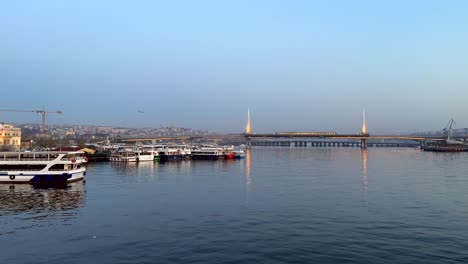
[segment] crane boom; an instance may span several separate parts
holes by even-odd
[[[0,112],[30,112],[37,113],[41,114],[41,124],[40,133],[43,134],[44,134],[45,130],[45,118],[46,114],[53,113],[57,114],[61,114],[64,112],[60,111],[56,111],[40,110],[27,110],[9,109],[0,109]]]
[[[456,125],[456,123],[454,119],[452,117],[447,124],[445,128],[443,128],[443,135],[447,137],[447,140],[450,140],[450,138],[452,135],[452,129],[453,125]]]

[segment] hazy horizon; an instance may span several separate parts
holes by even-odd
[[[362,106],[366,106],[367,132],[377,134],[441,130],[452,117],[457,121],[457,128],[468,127],[468,104],[464,103],[468,95],[466,71],[468,64],[468,19],[466,15],[467,1],[296,1],[292,2],[278,1],[98,1],[40,1],[34,2],[12,1],[1,4],[0,15],[2,41],[0,45],[0,83],[3,98],[0,109],[36,109],[63,110],[62,116],[47,115],[48,124],[80,124],[137,127],[157,127],[161,124],[220,132],[242,132],[250,109],[253,132],[296,131],[332,131],[354,133],[360,130]],[[14,123],[40,123],[40,116],[32,113],[0,113],[0,121]]]

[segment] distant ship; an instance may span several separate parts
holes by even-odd
[[[451,139],[452,135],[452,127],[456,124],[453,118],[451,119],[450,119],[447,125],[442,131],[443,135],[447,138],[444,141],[435,143],[435,142],[430,143],[425,146],[422,147],[423,151],[442,152],[464,152],[468,151],[468,145],[464,142]]]
[[[446,140],[445,142],[441,143],[432,143],[422,147],[423,151],[442,152],[464,152],[468,151],[468,145],[462,142],[450,140]]]
[[[233,147],[217,147],[210,145],[203,145],[205,146],[198,147],[194,147],[191,151],[191,155],[192,159],[197,160],[207,160],[228,159],[232,159],[245,157],[245,153],[239,151],[236,153]]]

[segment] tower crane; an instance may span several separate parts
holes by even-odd
[[[45,130],[45,118],[46,114],[54,113],[57,114],[61,114],[64,112],[60,111],[56,111],[38,110],[25,110],[7,109],[0,109],[0,112],[30,112],[37,113],[41,114],[41,124],[40,133],[43,134],[44,134]]]

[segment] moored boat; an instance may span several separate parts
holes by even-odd
[[[211,146],[202,146],[204,147],[197,148],[193,148],[191,151],[191,155],[192,159],[197,160],[216,160],[224,157],[224,153],[222,149],[220,148],[215,147]]]
[[[82,180],[86,174],[86,170],[84,164],[88,161],[83,152],[78,151],[72,152],[51,151],[49,152],[0,152],[0,183],[64,183]]]
[[[425,151],[440,152],[467,152],[468,150],[468,145],[459,143],[457,144],[438,143],[436,144],[429,144],[421,148]]]
[[[165,146],[158,149],[159,159],[161,162],[170,161],[180,160],[184,159],[188,157],[185,152],[178,148],[167,146]]]
[[[234,159],[235,158],[235,154],[232,152],[228,152],[224,154],[224,158],[227,159]]]
[[[220,148],[223,154],[224,159],[234,159],[235,157],[234,147],[223,147],[221,148]]]
[[[159,161],[160,159],[159,153],[157,149],[154,145],[143,145],[141,148],[142,151],[150,153],[153,155],[153,161]]]
[[[237,159],[241,159],[245,158],[245,151],[243,150],[234,150],[234,158]]]
[[[136,152],[130,151],[123,150],[116,152],[112,153],[109,159],[112,162],[137,162],[137,157],[135,153]]]
[[[154,161],[154,153],[150,151],[138,150],[136,152],[135,150],[136,161],[139,162],[150,161]]]

